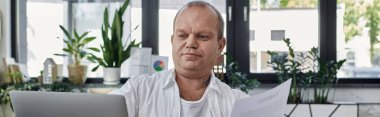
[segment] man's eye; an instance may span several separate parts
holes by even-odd
[[[198,38],[200,38],[202,40],[208,40],[209,38],[209,36],[207,35],[199,35]]]
[[[186,34],[178,34],[177,37],[182,38],[187,38],[188,35]]]

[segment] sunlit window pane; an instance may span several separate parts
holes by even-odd
[[[376,0],[337,0],[338,7],[337,11],[337,60],[348,59],[340,71],[337,77],[344,78],[376,78],[380,77],[380,32],[380,28],[378,24],[380,24],[380,1]]]
[[[36,1],[32,2],[27,1],[27,60],[27,64],[28,72],[30,76],[36,76],[40,75],[40,71],[43,70],[43,62],[48,58],[52,58],[58,63],[63,63],[63,57],[54,56],[53,54],[62,52],[63,44],[63,40],[56,37],[62,37],[63,33],[58,26],[63,25],[64,21],[64,6],[61,0],[53,0],[49,2],[40,2]]]
[[[281,39],[289,37],[295,52],[303,53],[310,50],[313,47],[318,47],[318,42],[319,36],[318,29],[318,0],[289,0],[286,2],[281,2],[278,0],[250,0],[250,31],[255,33],[251,33],[250,37],[255,39],[254,40],[250,39],[250,72],[253,73],[274,72],[270,67],[269,68],[267,63],[271,57],[267,53],[267,51],[283,52],[287,52],[288,50],[285,43]]]

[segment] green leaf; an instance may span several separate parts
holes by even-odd
[[[70,49],[66,48],[64,48],[63,51],[67,52],[71,54],[72,54],[72,51]]]
[[[99,52],[101,51],[97,48],[93,47],[90,47],[88,48],[87,49],[97,52]]]
[[[85,38],[82,42],[81,44],[85,45],[86,44],[94,40],[95,39],[97,38],[95,37],[87,37],[89,38]]]
[[[55,54],[53,55],[59,56],[63,56],[64,57],[68,55],[65,54]]]
[[[108,8],[105,8],[104,12],[103,21],[105,22],[103,22],[105,30],[108,32],[109,31],[107,31],[109,27],[109,23],[108,18],[109,17],[108,14]]]
[[[63,26],[59,25],[59,26],[66,36],[67,38],[71,39],[72,38],[70,34],[69,32],[68,34],[68,32]]]
[[[72,44],[67,44],[67,47],[70,52],[69,53],[73,54],[72,50],[73,52],[73,49]]]
[[[82,39],[86,36],[87,36],[89,32],[85,32],[78,38]]]
[[[74,35],[76,39],[76,42],[80,42],[81,38],[80,40],[80,37],[75,28],[74,29]]]
[[[85,51],[81,51],[79,52],[80,58],[84,58],[87,54],[87,52]]]
[[[125,0],[125,1],[119,11],[120,12],[116,12],[119,13],[120,16],[124,16],[123,15],[129,4],[129,0]]]
[[[113,28],[112,31],[116,33],[116,39],[121,39],[123,25],[122,24],[122,19],[121,19],[122,17],[115,13],[114,19],[112,27]],[[116,12],[118,11],[117,9]]]
[[[67,40],[63,40],[65,44],[70,45],[72,44]]]
[[[102,35],[104,46],[107,42],[108,43],[109,40],[108,35],[108,29],[104,28],[104,26],[102,26]]]
[[[98,69],[100,65],[98,65],[91,70],[93,72],[94,72]]]

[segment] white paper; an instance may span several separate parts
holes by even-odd
[[[289,79],[289,80],[270,90],[260,94],[251,96],[251,97],[238,100],[235,103],[231,113],[231,117],[283,117],[285,113],[286,106],[289,93],[291,84],[291,79]]]

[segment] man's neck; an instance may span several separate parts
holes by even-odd
[[[184,76],[179,73],[176,72],[176,81],[178,85],[180,93],[181,98],[188,101],[195,101],[201,99],[205,91],[206,90],[210,80],[211,72],[208,74],[203,75],[199,77],[188,77]],[[196,76],[195,74],[194,76]]]

